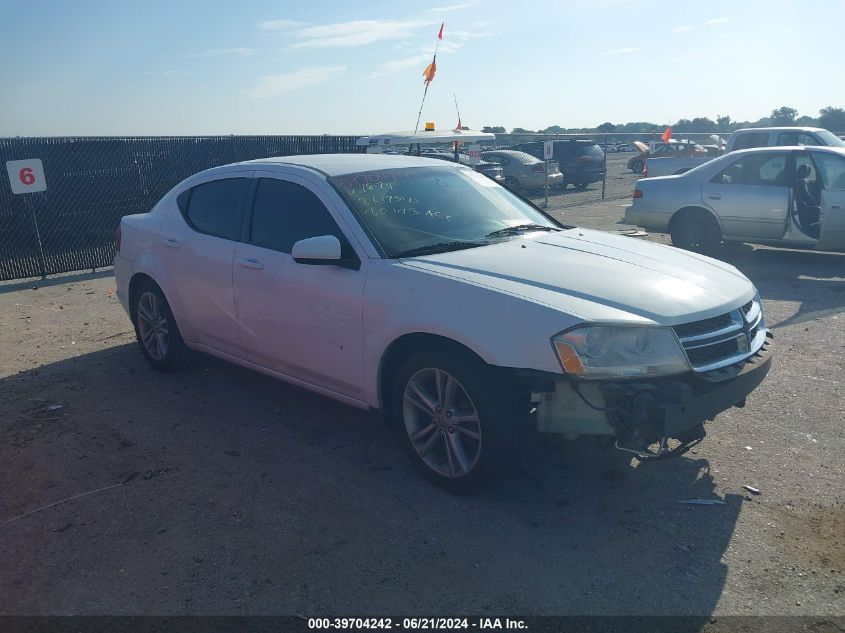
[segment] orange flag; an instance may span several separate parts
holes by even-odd
[[[443,39],[443,31],[445,23],[445,21],[441,23],[441,26],[438,35],[438,39],[441,40]]]
[[[665,143],[669,143],[669,142],[671,138],[671,128],[667,126],[667,127],[661,137],[662,141]]]
[[[422,75],[424,78],[424,83],[428,86],[433,80],[435,76],[436,70],[436,59],[433,60],[425,69]]]

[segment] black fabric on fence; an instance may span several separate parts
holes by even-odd
[[[357,152],[355,136],[230,136],[226,137],[149,137],[127,138],[70,137],[66,138],[0,138],[0,281],[109,266],[114,256],[113,231],[122,216],[147,211],[171,188],[186,177],[208,168],[242,160],[290,155]],[[13,195],[5,168],[6,161],[41,159],[48,189],[44,192]]]

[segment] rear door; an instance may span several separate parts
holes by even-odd
[[[363,364],[362,319],[366,258],[356,251],[347,235],[349,231],[335,204],[341,204],[315,183],[298,175],[259,171],[244,242],[237,245],[234,256],[233,277],[237,315],[241,338],[252,362],[290,377],[357,399],[362,397]],[[292,245],[299,240],[328,234],[335,235],[341,241],[343,258],[358,262],[358,268],[296,263],[291,255]]]
[[[816,248],[826,250],[845,250],[845,157],[825,152],[810,152],[822,182],[820,220],[821,227],[819,240]]]
[[[725,236],[754,239],[779,239],[783,237],[792,198],[791,184],[793,180],[794,161],[788,152],[762,152],[742,154],[702,186],[702,200],[715,211],[720,218]]]
[[[236,319],[232,283],[232,262],[235,245],[240,238],[245,203],[251,183],[252,170],[217,176],[181,192],[163,224],[159,249],[161,268],[156,274],[166,278],[169,292],[175,294],[174,302],[178,307],[177,319],[185,339],[231,355],[242,356]]]

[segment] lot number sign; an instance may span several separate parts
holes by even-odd
[[[6,166],[13,195],[14,194],[22,194],[46,191],[47,186],[41,159],[25,159],[27,160],[7,161]]]
[[[468,153],[469,163],[472,165],[477,165],[481,160],[481,148],[479,144],[471,144],[468,148]]]
[[[544,160],[551,160],[553,157],[553,141],[544,141]]]

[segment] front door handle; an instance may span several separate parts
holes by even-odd
[[[181,244],[177,239],[173,238],[165,238],[161,242],[167,247],[176,249],[180,248]]]
[[[719,200],[721,199],[721,195],[719,194],[711,194],[710,193],[709,198],[715,200]]]
[[[841,205],[837,205],[839,204],[835,205],[831,205],[830,209],[834,209],[838,210],[841,209]]]
[[[244,268],[256,270],[263,270],[265,266],[261,262],[255,259],[251,258],[239,258],[237,261],[238,265]]]

